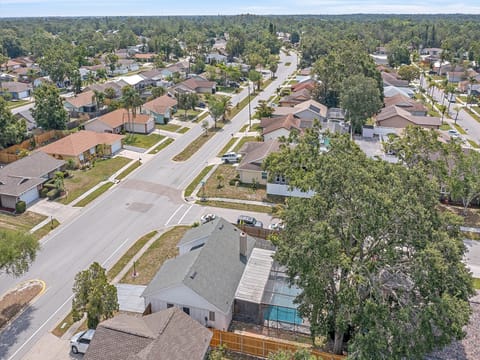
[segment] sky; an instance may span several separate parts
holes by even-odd
[[[0,0],[0,17],[89,16],[119,16],[128,15],[132,16],[193,15],[231,15],[248,13],[261,15],[270,14],[341,14],[364,13],[411,14],[452,13],[480,14],[480,0],[461,1],[451,0],[386,0],[382,1],[366,0],[226,0],[187,0],[177,1],[151,0],[13,0]]]

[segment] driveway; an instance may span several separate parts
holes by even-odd
[[[463,240],[467,250],[465,256],[465,262],[475,278],[480,278],[480,241],[474,240]]]

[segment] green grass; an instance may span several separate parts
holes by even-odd
[[[136,265],[137,277],[132,277],[133,270],[131,267],[122,279],[120,283],[136,284],[147,285],[152,279],[166,260],[173,258],[178,255],[177,242],[183,237],[185,233],[191,227],[187,226],[177,226],[162,234],[159,238],[155,240],[142,256],[137,260]]]
[[[186,188],[184,194],[185,197],[191,196],[191,195],[196,187],[203,179],[213,167],[215,165],[210,165],[206,167],[205,167]]]
[[[246,142],[250,142],[258,140],[257,139],[257,137],[251,136],[245,136],[240,139],[240,140],[233,149],[232,151],[234,152],[238,152]]]
[[[72,312],[69,312],[67,316],[61,321],[57,324],[57,326],[52,330],[52,334],[60,338],[61,338],[74,323],[72,315]]]
[[[123,270],[128,263],[140,250],[147,242],[155,236],[155,235],[159,233],[155,230],[143,236],[135,242],[115,264],[108,270],[107,275],[108,279],[111,281]]]
[[[136,161],[132,164],[126,169],[116,176],[116,179],[119,180],[123,179],[141,165],[141,161]]]
[[[208,200],[206,201],[197,201],[196,203],[200,205],[205,206],[223,208],[233,209],[245,211],[261,212],[266,213],[271,213],[273,208],[269,206],[257,205],[252,205],[244,203],[237,203],[222,201],[214,201]]]
[[[187,113],[185,117],[185,110],[178,110],[177,115],[178,119],[182,121],[190,121],[195,120],[195,119],[200,113],[200,111],[190,109],[186,111],[188,112]]]
[[[238,131],[240,132],[244,132],[248,129],[249,125],[250,124],[246,124]]]
[[[285,66],[290,66],[291,64],[291,62],[287,62],[286,61]]]
[[[209,112],[207,111],[205,111],[205,112],[194,120],[194,122],[199,123],[207,117],[209,116]]]
[[[447,123],[445,123],[440,126],[440,130],[447,131],[451,129],[451,126]]]
[[[8,101],[7,103],[7,107],[10,109],[12,109],[20,107],[27,104],[31,103],[31,101],[25,100],[19,100],[17,101]]]
[[[60,224],[57,219],[53,219],[50,221],[42,227],[37,230],[33,233],[33,236],[39,240],[45,236],[51,231],[60,225]]]
[[[478,106],[473,106],[471,107],[475,112],[480,113],[480,107]]]
[[[27,211],[22,214],[18,215],[0,213],[0,228],[12,230],[17,231],[27,232],[35,226],[46,219],[48,217],[31,211]]]
[[[165,136],[153,133],[148,135],[140,134],[130,134],[125,137],[124,142],[124,143],[128,145],[137,147],[147,149],[151,147],[161,141]]]
[[[464,135],[468,133],[459,125],[454,123],[453,125],[455,128],[459,133]]]
[[[111,182],[108,182],[102,185],[84,198],[74,205],[77,207],[83,207],[87,205],[105,192],[111,187],[115,184]]]
[[[473,284],[475,289],[480,290],[480,278],[473,278]]]
[[[237,137],[232,137],[229,141],[222,149],[222,150],[216,155],[220,157],[228,151],[238,139]]]
[[[175,161],[184,161],[188,159],[194,154],[208,141],[212,138],[213,138],[215,129],[210,128],[208,133],[210,134],[206,137],[203,133],[190,143],[183,151],[176,155],[173,159]]]
[[[64,180],[65,188],[67,195],[57,201],[63,204],[67,204],[78,198],[81,195],[99,183],[108,179],[113,174],[131,161],[130,159],[123,157],[117,157],[104,160],[97,160],[92,168],[87,170],[80,170],[70,171],[73,176]]]
[[[174,139],[170,138],[168,138],[168,139],[164,141],[156,147],[149,152],[148,154],[155,154],[159,152],[163,149],[169,145],[173,142],[174,142]]]
[[[246,97],[239,102],[236,106],[233,106],[230,112],[230,118],[232,118],[236,116],[240,111],[248,105],[249,101],[249,99],[247,95]],[[250,98],[252,101],[255,96],[255,94],[251,94]]]
[[[156,127],[157,129],[167,131],[173,132],[177,132],[181,127],[180,125],[172,124],[168,123],[170,124],[157,124]]]
[[[239,89],[235,88],[222,86],[218,86],[217,89],[218,92],[231,93],[236,93],[238,92],[237,90]]]
[[[181,129],[176,132],[183,134],[189,131],[191,129],[188,127],[182,127]]]
[[[467,140],[472,147],[475,148],[480,148],[480,145],[479,145],[474,141],[470,139],[467,139]]]
[[[262,84],[261,89],[261,90],[265,90],[273,81],[274,80],[270,78],[270,79],[265,80]]]

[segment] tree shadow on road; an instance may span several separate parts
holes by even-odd
[[[18,336],[29,328],[31,324],[32,314],[34,310],[32,307],[29,307],[23,311],[20,316],[19,316],[3,329],[0,333],[0,359],[6,359],[12,355],[12,353],[9,353],[10,349],[16,345],[20,346],[23,344],[18,344]]]

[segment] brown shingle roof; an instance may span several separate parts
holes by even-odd
[[[86,130],[82,130],[54,142],[39,149],[39,150],[49,154],[53,154],[69,156],[77,156],[99,144],[104,144],[111,145],[124,137],[121,135],[106,133],[98,133]]]
[[[167,95],[164,95],[157,98],[146,103],[142,106],[146,110],[154,112],[158,114],[164,114],[167,108],[170,108],[177,105],[177,100]]]
[[[283,128],[287,130],[295,129],[300,130],[300,124],[301,120],[297,118],[292,114],[289,114],[283,117],[265,118],[261,119],[261,125],[260,125],[263,129],[263,134],[267,134],[277,130]]]
[[[253,170],[260,171],[262,170],[261,166],[263,161],[269,154],[277,151],[280,149],[280,145],[279,141],[275,140],[271,140],[263,142],[254,142],[246,143],[239,152],[245,155],[238,166],[238,169]]]
[[[1,93],[2,89],[6,89],[7,92],[17,92],[17,93],[25,91],[29,89],[29,87],[27,84],[19,82],[4,82],[0,84],[0,91]]]
[[[75,108],[79,108],[83,106],[89,105],[93,105],[94,103],[93,99],[94,93],[94,92],[89,90],[89,91],[84,92],[76,95],[77,96],[70,97],[65,99],[65,102],[67,102],[74,106]]]
[[[422,104],[421,103],[402,94],[398,94],[388,98],[388,97],[384,99],[385,107],[389,107],[394,105],[402,108],[410,112],[415,111],[427,111],[427,108]]]
[[[317,81],[313,79],[310,79],[303,81],[294,85],[291,87],[293,92],[295,92],[299,91],[303,89],[313,90],[317,84]]]
[[[395,116],[399,116],[403,118],[414,125],[423,126],[441,126],[441,119],[436,117],[418,116],[413,116],[407,111],[399,107],[395,106],[390,106],[383,109],[376,117],[376,122],[378,123],[382,121],[386,120]]]
[[[212,81],[205,80],[199,79],[190,78],[180,83],[179,85],[182,85],[195,91],[199,88],[211,88],[215,87],[216,83]]]
[[[142,317],[120,314],[99,324],[94,336],[84,357],[85,360],[155,360],[159,359],[178,360],[188,359],[195,360],[203,360],[209,346],[212,335],[210,331],[177,308],[173,307],[168,309]]]

